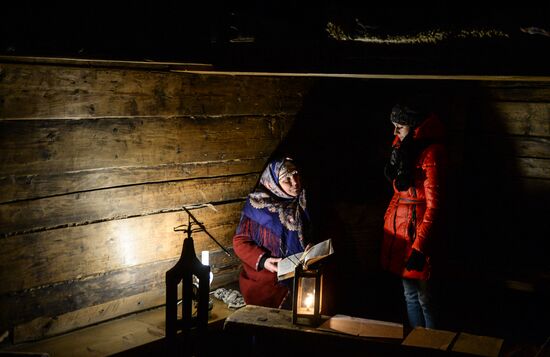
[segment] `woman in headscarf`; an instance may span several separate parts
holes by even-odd
[[[401,277],[403,285],[408,317],[410,325],[431,328],[436,328],[436,310],[434,305],[433,290],[429,281],[432,271],[432,258],[436,241],[442,238],[437,236],[435,227],[441,220],[442,189],[446,159],[443,143],[443,125],[434,113],[426,113],[410,105],[394,105],[390,118],[394,126],[394,139],[390,161],[385,167],[385,175],[393,185],[394,193],[384,216],[384,234],[381,253],[381,263],[383,268]]]
[[[283,258],[303,251],[306,246],[305,237],[305,227],[309,224],[309,219],[306,209],[306,197],[300,180],[300,176],[296,166],[292,159],[285,158],[270,162],[263,172],[255,189],[248,197],[242,212],[241,219],[233,239],[233,245],[235,252],[242,262],[243,267],[240,277],[240,289],[246,303],[256,305],[278,308],[291,306],[290,287],[286,281],[278,282],[277,275],[277,264]]]

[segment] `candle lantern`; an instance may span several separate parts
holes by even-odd
[[[314,268],[310,266],[302,266],[302,264],[298,264],[295,269],[293,300],[293,323],[296,324],[314,326],[319,325],[321,321],[322,292],[323,282],[323,273],[321,265]]]

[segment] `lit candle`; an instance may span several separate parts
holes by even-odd
[[[304,298],[304,303],[306,307],[307,311],[310,311],[314,301],[314,295],[311,293],[307,293],[305,300]]]
[[[209,265],[209,251],[202,251],[201,254],[201,263],[204,265]]]
[[[209,251],[201,251],[201,263],[204,265],[209,265]],[[214,272],[210,271],[209,278],[209,282],[211,285],[213,278],[213,273]]]

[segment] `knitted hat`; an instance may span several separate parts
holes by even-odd
[[[399,104],[396,104],[393,108],[390,116],[390,120],[394,123],[405,125],[412,127],[416,127],[424,118],[423,113],[419,110],[411,108],[411,107]]]

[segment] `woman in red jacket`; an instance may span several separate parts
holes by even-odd
[[[428,282],[432,271],[432,257],[434,241],[438,239],[435,235],[435,226],[440,218],[442,187],[445,162],[445,152],[442,140],[444,132],[442,124],[434,113],[426,115],[413,106],[395,105],[391,113],[391,120],[395,128],[394,133],[395,137],[390,161],[385,168],[385,175],[393,185],[394,193],[384,216],[384,234],[381,253],[381,263],[383,268],[402,277],[408,316],[410,325],[414,327],[419,326],[430,328],[436,328],[436,314],[431,288]]]
[[[233,240],[233,245],[235,252],[242,262],[243,268],[240,275],[240,289],[246,303],[256,305],[279,308],[291,308],[290,287],[290,281],[277,282],[277,264],[283,258],[304,251],[304,231],[309,221],[306,209],[306,201],[305,192],[302,187],[298,171],[292,159],[285,158],[270,162],[263,172],[258,185],[248,198],[243,209],[240,222]]]

